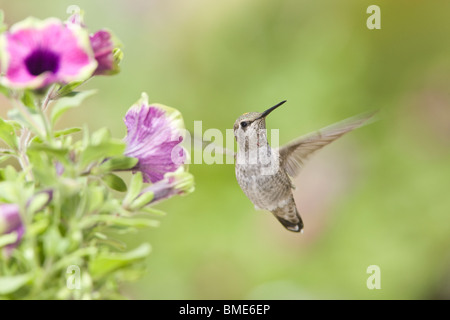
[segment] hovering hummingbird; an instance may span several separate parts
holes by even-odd
[[[237,181],[243,191],[257,209],[269,210],[281,223],[287,229],[294,232],[301,232],[304,226],[295,202],[292,191],[295,187],[292,181],[298,174],[305,160],[314,152],[350,131],[363,125],[373,116],[375,112],[364,115],[356,116],[296,139],[280,148],[272,148],[269,144],[267,139],[265,118],[274,110],[286,102],[285,100],[261,113],[255,112],[246,113],[240,116],[234,124],[234,134],[238,144],[235,170]]]

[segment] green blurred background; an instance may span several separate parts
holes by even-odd
[[[304,235],[288,232],[267,212],[255,210],[236,182],[233,165],[191,165],[190,170],[196,177],[196,190],[192,195],[172,199],[158,207],[168,213],[162,220],[161,227],[145,231],[125,239],[131,248],[143,241],[149,241],[153,247],[145,277],[123,287],[124,294],[134,299],[383,299],[450,298],[450,40],[450,1],[392,1],[232,0],[226,1],[184,0],[99,1],[1,0],[1,5],[9,25],[30,15],[43,18],[53,15],[64,19],[67,6],[74,4],[85,10],[86,23],[92,31],[105,27],[112,29],[124,44],[125,56],[119,76],[94,78],[86,87],[100,88],[99,93],[78,109],[72,110],[61,125],[77,125],[86,121],[93,130],[107,125],[117,138],[126,134],[122,119],[128,108],[146,91],[152,101],[176,107],[183,113],[187,129],[193,129],[193,120],[203,120],[203,128],[231,129],[235,119],[244,112],[261,111],[286,98],[288,103],[268,117],[268,128],[280,128],[280,143],[364,111],[380,109],[380,121],[351,133],[319,152],[309,161],[296,181],[295,198],[305,223]],[[366,28],[367,7],[373,4],[381,6],[381,31]],[[381,270],[381,290],[369,290],[366,285],[368,265],[378,265]]]

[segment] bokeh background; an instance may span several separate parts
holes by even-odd
[[[86,121],[92,130],[105,126],[110,128],[114,136],[123,137],[126,132],[122,119],[128,108],[146,91],[152,101],[176,107],[183,113],[187,129],[193,129],[193,120],[203,120],[203,128],[230,129],[238,115],[250,111],[261,111],[286,98],[289,102],[268,117],[268,128],[280,128],[280,143],[362,112],[379,108],[381,120],[347,135],[319,152],[309,161],[296,181],[295,197],[305,224],[303,235],[287,232],[269,213],[255,210],[236,183],[233,165],[191,165],[190,170],[196,177],[196,192],[186,197],[177,197],[158,207],[167,212],[160,227],[124,238],[130,249],[143,241],[149,241],[154,249],[147,262],[147,272],[140,280],[123,286],[123,293],[133,299],[450,299],[450,42],[449,1],[424,1],[244,0],[215,1],[201,0],[103,0],[99,1],[1,0],[7,23],[11,24],[31,15],[41,18],[55,16],[65,19],[67,6],[76,4],[86,11],[85,20],[90,29],[111,28],[124,44],[125,56],[119,76],[94,78],[86,86],[99,88],[99,93],[77,109],[71,110],[62,125],[77,125]],[[373,3],[381,7],[381,30],[368,30],[366,8]],[[369,265],[379,265],[381,272],[381,290],[369,290],[366,285]],[[8,105],[2,100],[0,113],[4,115]]]

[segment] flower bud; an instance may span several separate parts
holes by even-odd
[[[11,251],[19,244],[24,233],[24,226],[20,214],[19,206],[15,204],[0,204],[0,235],[9,234],[16,231],[17,237],[14,243],[9,244],[5,247],[7,255],[10,255]]]

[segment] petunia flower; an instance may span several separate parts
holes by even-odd
[[[57,18],[49,18],[45,20],[40,20],[30,17],[10,27],[9,31],[2,34],[0,38],[0,48],[2,71],[4,75],[1,83],[10,88],[30,88],[34,89],[41,88],[53,83],[66,83],[85,80],[91,76],[97,67],[97,63],[94,56],[87,31],[78,24],[65,24]]]
[[[186,152],[179,144],[183,141],[184,124],[181,114],[178,110],[159,104],[148,104],[148,96],[143,92],[141,99],[129,109],[125,116],[124,121],[127,128],[127,135],[125,138],[126,146],[125,155],[131,157],[137,158],[139,161],[133,171],[142,171],[144,182],[150,182],[154,183],[163,179],[166,172],[173,172],[183,165],[186,159]]]
[[[142,194],[151,192],[153,195],[152,200],[147,204],[154,204],[158,202],[169,198],[175,195],[181,195],[193,192],[194,188],[194,179],[192,175],[184,170],[182,166],[174,172],[170,172],[165,174],[163,179],[157,182],[142,190]]]
[[[98,65],[93,75],[110,75],[115,74],[119,72],[119,68],[118,64],[122,58],[122,53],[117,47],[119,46],[116,42],[111,32],[107,30],[100,30],[90,36],[90,40],[93,51]]]
[[[121,45],[118,39],[108,30],[102,29],[89,36],[92,49],[96,60],[98,64],[96,69],[93,75],[112,75],[117,73],[120,71],[119,64],[123,57],[123,53],[119,48]],[[87,26],[84,22],[84,12],[80,10],[75,12],[67,19],[66,24],[75,24],[87,30]]]
[[[21,219],[18,205],[14,204],[0,204],[0,235],[9,234],[16,231],[17,238],[14,243],[9,244],[5,247],[7,255],[10,255],[11,251],[19,244],[24,233],[24,226]]]

